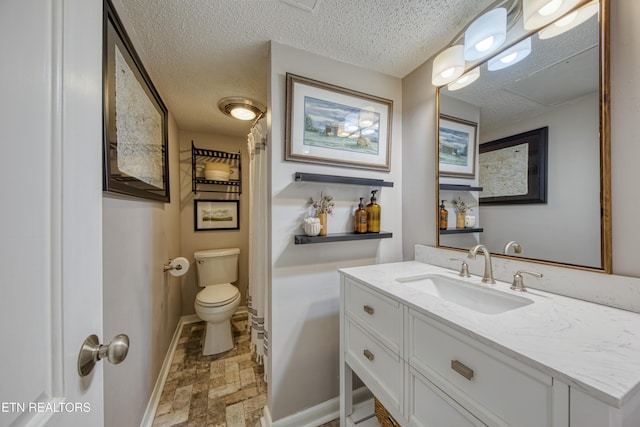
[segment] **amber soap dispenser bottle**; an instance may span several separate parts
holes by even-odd
[[[355,213],[354,224],[354,229],[355,233],[367,233],[367,218],[368,214],[364,206],[363,202],[364,198],[360,198],[360,202],[357,209]]]
[[[376,203],[376,199],[375,195],[378,190],[372,190],[371,192],[372,194],[370,203],[366,206],[367,216],[367,232],[380,233],[381,206]]]
[[[444,205],[445,200],[442,200],[441,202],[439,214],[440,214],[439,226],[440,230],[446,230],[448,227],[448,212],[445,207],[445,203]]]

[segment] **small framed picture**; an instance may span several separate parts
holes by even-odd
[[[477,124],[472,122],[444,115],[440,115],[439,122],[439,174],[442,176],[448,176],[464,178],[475,178],[476,151],[476,136]]]
[[[239,230],[239,200],[194,200],[194,231],[224,230]]]

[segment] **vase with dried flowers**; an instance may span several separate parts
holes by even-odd
[[[459,197],[453,201],[454,209],[456,213],[456,229],[465,229],[465,219],[467,211],[472,211],[472,206],[463,200]]]
[[[334,206],[333,197],[329,195],[323,194],[322,191],[320,197],[317,201],[312,198],[309,199],[308,204],[313,208],[315,216],[320,220],[321,228],[319,235],[324,237],[327,233],[327,215],[332,214]]]

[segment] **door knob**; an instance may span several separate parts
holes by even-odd
[[[127,335],[123,334],[119,334],[113,338],[108,345],[100,345],[99,338],[95,335],[90,335],[84,342],[81,348],[78,359],[78,372],[81,377],[89,375],[92,371],[96,363],[106,356],[109,362],[116,365],[122,362],[127,357],[129,346],[129,339]]]

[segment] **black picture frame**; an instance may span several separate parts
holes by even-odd
[[[479,145],[480,169],[479,173],[480,185],[483,189],[479,200],[480,204],[488,205],[527,204],[543,204],[547,202],[548,141],[548,126],[521,133]],[[504,158],[512,157],[508,152],[515,153],[527,147],[526,168],[509,170],[512,166],[506,161],[502,163],[495,163],[496,154],[504,154]],[[526,193],[515,194],[502,194],[499,185],[494,185],[490,183],[499,181],[508,182],[512,186],[518,182],[522,183],[521,187],[526,188]]]
[[[107,0],[103,1],[103,191],[140,198],[170,203],[168,149],[167,109],[152,82],[132,44],[111,2]]]
[[[194,231],[238,230],[240,227],[240,213],[238,200],[214,200],[194,199]]]

